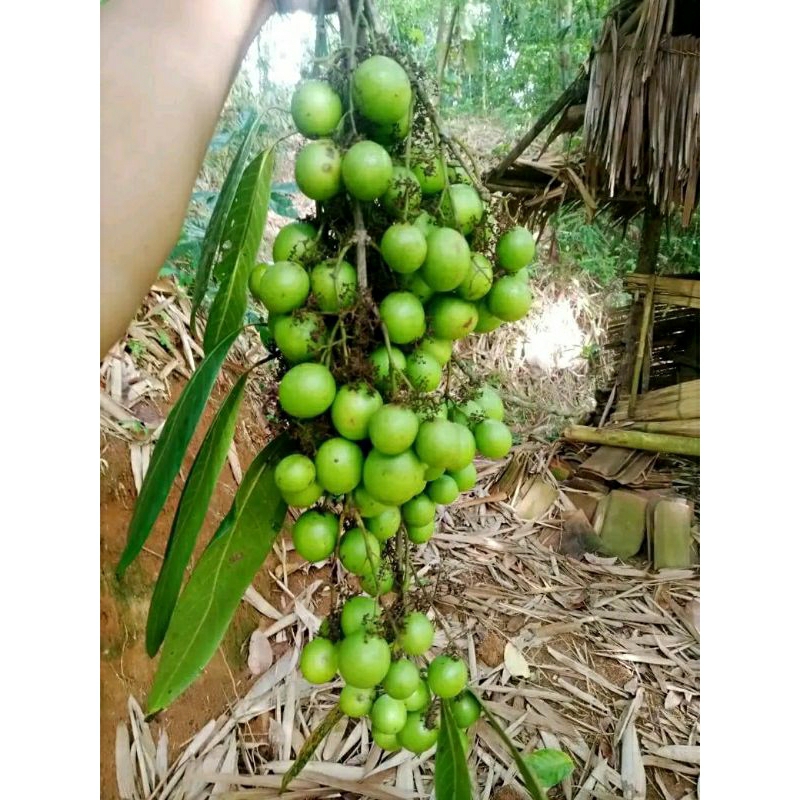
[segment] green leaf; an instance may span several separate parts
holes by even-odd
[[[231,333],[206,355],[198,368],[183,390],[165,423],[161,435],[156,443],[128,530],[128,541],[117,568],[117,578],[121,576],[142,548],[165,502],[211,392],[222,364],[239,330]]]
[[[536,774],[545,789],[549,789],[564,780],[574,769],[574,763],[568,754],[558,749],[540,749],[531,753],[523,755],[523,759]]]
[[[161,657],[148,699],[148,714],[153,714],[165,708],[195,680],[212,657],[226,630],[244,593],[270,551],[283,523],[287,508],[275,485],[274,472],[276,465],[291,449],[290,439],[283,433],[261,451],[251,464],[234,499],[231,510],[221,524],[226,528],[222,534],[214,538],[201,556],[178,601],[164,640]]]
[[[342,717],[343,713],[338,705],[332,708],[321,722],[305,741],[295,761],[285,774],[281,783],[280,792],[283,792],[300,773],[312,756],[321,742],[330,732],[334,726]]]
[[[243,127],[243,138],[231,164],[209,220],[202,243],[202,249],[198,262],[193,292],[190,325],[193,332],[197,312],[205,296],[212,268],[223,242],[223,230],[250,152],[258,127],[259,116],[252,112]]]
[[[234,435],[238,413],[249,374],[249,369],[237,382],[219,410],[201,445],[184,486],[174,519],[163,563],[152,595],[146,629],[146,648],[151,658],[156,654],[163,640],[175,606],[184,573],[203,523],[214,489],[225,462]]]
[[[506,733],[504,729],[479,696],[467,689],[481,707],[488,723],[500,737],[516,764],[530,797],[534,800],[547,800],[546,791],[542,785],[536,773],[526,762]]]
[[[440,732],[438,737],[435,760],[435,791],[436,797],[445,798],[449,800],[471,800],[472,794],[471,783],[464,748],[450,706],[451,700],[441,700],[441,715]]]
[[[219,281],[219,287],[211,307],[204,337],[204,349],[213,349],[217,342],[241,326],[247,305],[248,279],[254,266],[266,222],[270,193],[270,187],[274,158],[274,148],[268,148],[255,157],[245,170],[238,186],[226,223],[222,242],[227,247],[215,269],[215,275]]]

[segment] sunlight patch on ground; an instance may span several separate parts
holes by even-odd
[[[548,373],[558,370],[574,368],[584,361],[584,349],[587,343],[587,333],[580,328],[573,306],[565,296],[542,304],[539,312],[531,315],[525,322],[525,331],[516,344],[515,358],[519,361],[523,361]]]

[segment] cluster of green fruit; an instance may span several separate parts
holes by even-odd
[[[353,71],[348,92],[354,107],[344,114],[340,94],[327,82],[316,80],[302,83],[292,99],[292,115],[299,131],[310,139],[297,156],[295,177],[302,192],[320,203],[316,224],[297,222],[283,227],[273,244],[274,263],[258,265],[249,279],[251,291],[267,308],[273,342],[289,365],[278,386],[278,404],[295,427],[320,423],[314,430],[330,431],[282,460],[275,470],[275,483],[288,505],[303,510],[291,530],[295,550],[313,564],[335,555],[366,594],[350,598],[333,616],[327,631],[304,647],[299,665],[311,683],[329,682],[338,672],[346,683],[339,700],[342,711],[351,717],[370,716],[374,741],[386,750],[402,746],[419,753],[433,746],[438,731],[431,696],[453,700],[454,716],[463,729],[478,718],[479,705],[465,689],[468,673],[463,659],[446,654],[435,657],[422,675],[413,659],[424,655],[433,642],[433,625],[420,611],[384,613],[379,598],[397,590],[404,599],[408,581],[400,563],[409,543],[424,545],[434,533],[438,505],[447,505],[476,484],[475,453],[494,459],[505,457],[513,443],[499,395],[486,385],[454,400],[449,386],[438,392],[456,340],[523,318],[532,304],[527,268],[535,256],[535,243],[529,231],[517,226],[492,239],[490,212],[460,169],[447,165],[436,147],[402,144],[412,127],[412,86],[400,63],[378,54],[366,59]],[[357,238],[351,230],[336,230],[352,202],[363,204],[367,235],[375,247],[368,255],[371,296],[344,255]],[[372,322],[358,334],[349,329],[360,307],[372,313]],[[353,133],[342,130],[351,114]]]

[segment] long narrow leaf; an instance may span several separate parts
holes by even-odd
[[[272,172],[274,163],[274,148],[270,148],[257,155],[244,171],[226,222],[223,244],[227,246],[221,259],[214,269],[220,284],[210,310],[204,338],[205,350],[213,349],[217,342],[242,325],[247,305],[248,279],[253,268],[263,234],[268,210]]]
[[[215,204],[207,226],[197,267],[193,290],[190,326],[194,333],[196,315],[207,291],[210,275],[223,241],[223,231],[238,186],[247,162],[258,128],[260,117],[253,112],[245,123],[243,130],[243,138],[232,162]]]
[[[220,408],[201,445],[184,486],[174,519],[163,563],[152,595],[146,629],[146,650],[151,657],[156,654],[162,642],[175,606],[184,573],[206,515],[207,510],[234,436],[239,409],[249,375],[249,371],[240,377]]]
[[[442,699],[441,708],[441,722],[437,745],[435,760],[435,792],[437,798],[448,798],[448,800],[471,800],[472,794],[471,783],[464,748],[450,706],[451,701]]]
[[[117,567],[117,577],[121,576],[142,548],[165,502],[211,392],[222,364],[239,331],[235,330],[219,342],[217,346],[208,352],[199,367],[185,387],[167,419],[155,447],[129,527],[127,544]]]
[[[203,553],[177,602],[163,645],[161,657],[148,700],[148,713],[153,714],[166,707],[194,681],[209,661],[220,643],[241,599],[269,552],[282,526],[287,508],[274,482],[274,471],[277,464],[291,449],[290,439],[283,433],[259,453],[250,466],[234,499],[231,511],[221,524],[227,527],[224,533],[214,539]]]
[[[309,736],[305,741],[296,759],[290,768],[285,774],[282,780],[280,789],[281,793],[288,787],[292,780],[297,777],[308,762],[322,741],[330,732],[334,726],[342,717],[343,713],[340,707],[336,705],[330,710],[322,721]]]
[[[530,796],[534,800],[547,800],[546,792],[537,775],[526,762],[506,733],[502,726],[477,694],[468,690],[480,705],[488,723],[500,737],[515,762]]]

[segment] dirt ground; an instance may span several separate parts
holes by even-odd
[[[128,443],[105,435],[101,439],[100,629],[101,713],[101,800],[112,800],[118,797],[114,754],[116,726],[127,719],[127,698],[132,695],[143,708],[157,663],[145,652],[144,635],[151,593],[159,571],[180,489],[174,488],[145,548],[119,582],[113,572],[124,547],[136,493],[133,481]],[[247,641],[263,618],[247,604],[241,604],[221,647],[197,681],[170,708],[158,716],[157,725],[169,735],[170,759],[209,721],[246,690],[253,681],[247,668]],[[235,442],[243,471],[265,441],[266,426],[249,397],[245,400]],[[200,542],[201,548],[228,510],[237,486],[230,464],[226,465],[211,504]],[[211,399],[188,453],[193,458],[224,392],[218,387]],[[280,608],[284,596],[276,591],[264,568],[253,583],[267,600]],[[302,588],[303,575],[289,575],[289,588]],[[169,409],[169,402],[150,409],[163,418]],[[184,385],[176,381],[172,387],[172,398],[177,399]],[[276,659],[281,655],[279,643],[274,649]],[[188,472],[184,465],[179,486]]]

